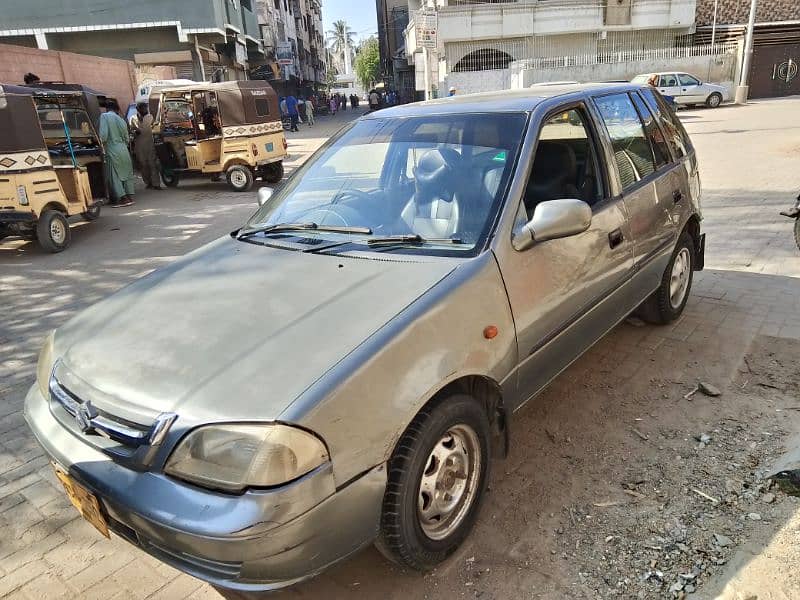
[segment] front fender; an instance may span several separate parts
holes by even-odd
[[[485,253],[460,265],[346,357],[305,392],[281,416],[282,420],[297,423],[319,434],[329,446],[337,488],[359,474],[389,458],[399,437],[423,405],[447,384],[466,375],[478,375],[494,382],[503,382],[517,365],[517,341],[511,310],[499,268],[492,252]],[[484,328],[490,325],[497,327],[499,333],[492,340],[484,337]]]

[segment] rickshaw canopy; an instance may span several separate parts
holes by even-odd
[[[9,85],[0,85],[0,140],[0,154],[15,153],[30,151],[48,151],[41,129],[38,114],[33,98],[35,91],[25,87]]]
[[[280,120],[277,94],[267,82],[258,80],[245,80],[214,83],[197,83],[192,85],[157,88],[151,92],[150,111],[156,114],[159,108],[159,99],[162,95],[166,97],[173,97],[183,94],[193,94],[199,92],[212,92],[216,94],[221,123],[224,129],[236,128],[248,126],[255,126]]]

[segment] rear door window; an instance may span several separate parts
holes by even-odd
[[[660,87],[675,87],[678,85],[676,76],[673,74],[665,74],[660,76]]]
[[[680,121],[661,96],[650,89],[642,89],[641,93],[647,104],[661,124],[666,134],[666,138],[676,157],[680,158],[687,155],[691,150],[691,143]]]
[[[638,94],[635,93],[631,95],[641,118],[647,136],[651,144],[655,160],[656,168],[658,169],[670,163],[671,159],[668,145],[662,132],[652,113]]]
[[[622,93],[594,98],[594,101],[601,115],[603,122],[611,140],[620,181],[624,190],[628,189],[642,179],[653,173],[656,168],[652,148],[643,128],[642,123],[631,99],[627,93]]]

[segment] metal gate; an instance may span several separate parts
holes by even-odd
[[[750,74],[750,98],[760,98],[784,96],[800,94],[800,42],[795,43],[755,46]]]

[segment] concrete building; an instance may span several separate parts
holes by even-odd
[[[250,72],[253,77],[267,79],[281,92],[297,93],[301,91],[308,93],[325,85],[328,65],[322,23],[322,7],[321,0],[255,0],[255,7],[266,57],[265,63]],[[278,53],[280,48],[282,58],[290,57],[292,64],[278,64]]]
[[[783,96],[800,94],[800,0],[759,0],[756,13],[753,54],[749,76],[751,98]],[[742,42],[746,32],[750,3],[737,0],[717,0],[715,13],[715,0],[697,0],[695,43],[711,43]]]
[[[510,88],[512,69],[535,71],[573,64],[594,64],[626,59],[629,55],[656,49],[669,49],[690,44],[695,25],[696,0],[617,0],[608,3],[595,0],[504,0],[407,0],[411,19],[405,33],[405,49],[408,62],[415,67],[416,90],[425,90],[425,62],[428,68],[429,94],[435,95],[453,85],[460,92]],[[437,47],[431,50],[426,60],[415,26],[419,9],[436,10],[437,22]]]
[[[378,37],[380,46],[381,66],[381,76],[386,87],[396,90],[399,94],[402,101],[409,101],[413,99],[415,94],[415,79],[413,66],[409,64],[406,58],[404,33],[409,23],[409,5],[408,0],[376,0],[376,8],[378,24]]]
[[[133,60],[136,65],[172,65],[179,76],[201,80],[245,78],[251,61],[263,61],[264,57],[260,31],[251,0],[140,0],[134,3],[112,2],[104,0],[4,0],[0,25],[0,42],[105,57]]]

